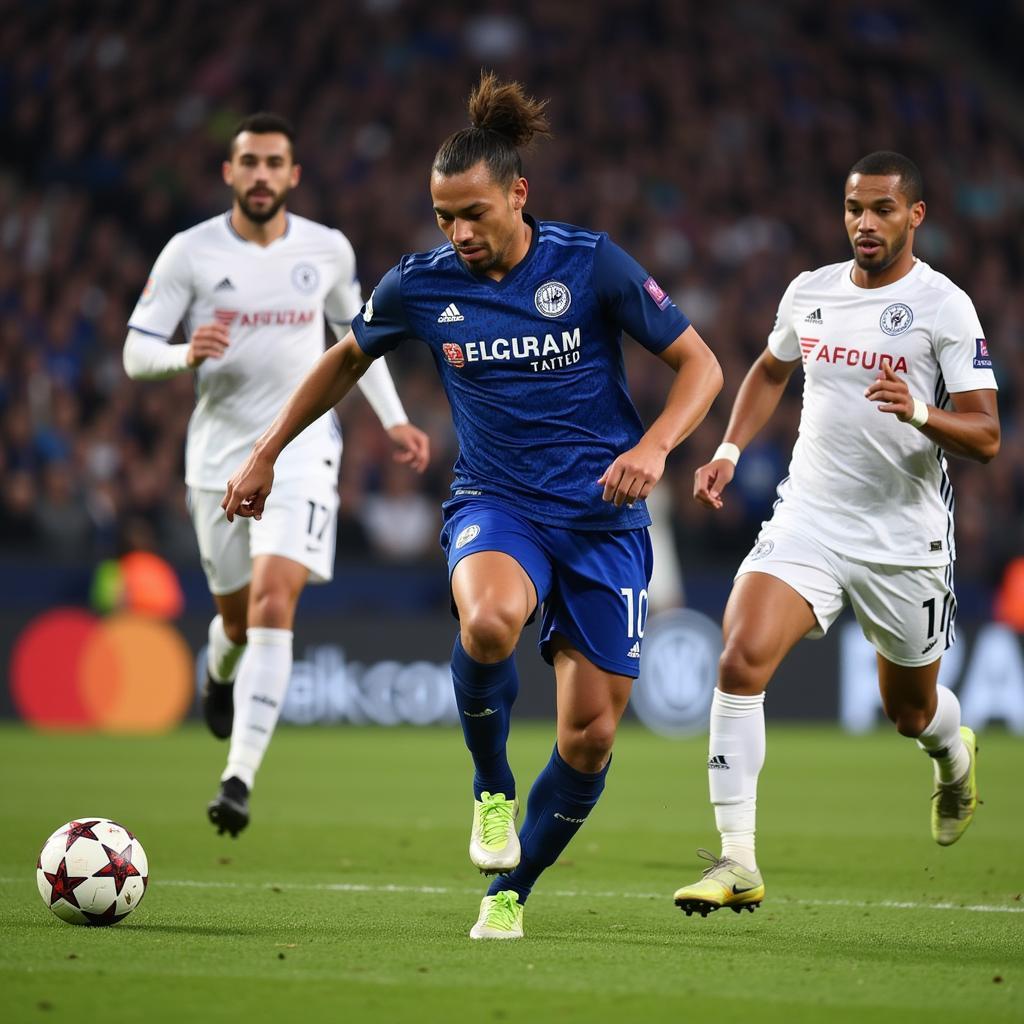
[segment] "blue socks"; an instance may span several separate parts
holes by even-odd
[[[468,655],[457,634],[452,655],[451,668],[456,699],[465,740],[474,762],[474,798],[479,799],[482,792],[501,793],[510,800],[515,798],[515,782],[506,756],[506,745],[509,732],[511,709],[518,693],[519,683],[513,654],[503,661],[491,664],[479,663]]]
[[[497,877],[489,886],[488,896],[504,890],[516,891],[520,903],[525,903],[533,886],[543,870],[555,863],[561,853],[582,825],[602,793],[611,759],[599,773],[578,772],[561,758],[556,745],[549,761],[535,782],[529,795],[525,820],[519,834],[522,852],[519,866],[508,874]]]

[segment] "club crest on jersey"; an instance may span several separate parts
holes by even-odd
[[[535,305],[539,312],[546,317],[552,318],[560,316],[570,307],[572,299],[570,290],[560,282],[552,280],[541,285],[535,292]]]
[[[980,338],[976,340],[976,352],[973,361],[973,365],[975,369],[992,369],[992,362],[988,348],[986,339]]]
[[[671,302],[669,295],[660,287],[653,277],[649,276],[642,286],[655,303],[660,311],[664,311]]]
[[[774,542],[769,539],[767,540],[759,541],[752,550],[747,558],[750,560],[755,560],[766,557],[774,550]]]
[[[461,346],[456,343],[442,343],[442,349],[443,353],[448,363],[454,367],[461,368],[465,365],[465,357]]]
[[[462,548],[474,540],[480,533],[480,528],[478,524],[473,524],[464,528],[459,534],[456,541],[455,546],[457,550]]]
[[[299,263],[293,268],[291,277],[294,287],[303,294],[310,294],[314,292],[319,284],[320,276],[316,268],[310,263]]]
[[[902,303],[895,303],[888,306],[881,315],[879,323],[883,332],[890,336],[898,335],[910,328],[914,318],[913,312],[910,307]]]

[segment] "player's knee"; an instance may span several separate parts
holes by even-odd
[[[253,627],[291,629],[294,610],[294,601],[287,589],[267,587],[253,593],[250,599],[249,614],[249,625]]]
[[[518,641],[522,624],[509,610],[495,607],[480,607],[461,613],[461,632],[463,645],[470,657],[478,661],[487,663],[502,660],[511,655]]]
[[[756,695],[764,691],[767,681],[765,669],[752,654],[738,644],[730,642],[726,646],[719,662],[719,672],[718,687],[722,692],[741,695]]]
[[[616,723],[612,715],[602,715],[588,722],[582,723],[573,723],[559,730],[559,747],[563,757],[570,765],[579,771],[593,773],[601,770],[608,759],[614,743],[616,732]]]
[[[919,707],[907,706],[885,705],[885,712],[887,716],[893,723],[900,734],[909,738],[915,738],[921,735],[929,724],[931,717],[927,711]]]

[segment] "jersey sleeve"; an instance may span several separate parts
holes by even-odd
[[[783,362],[793,362],[801,359],[802,355],[799,337],[793,325],[792,311],[794,298],[798,284],[805,275],[801,274],[790,283],[780,300],[774,324],[767,341],[767,346],[772,355]]]
[[[157,259],[144,289],[128,322],[128,327],[143,334],[166,339],[172,336],[184,317],[194,298],[190,265],[183,236],[179,234],[171,238]]]
[[[602,237],[595,249],[593,283],[600,302],[607,315],[633,338],[654,354],[664,350],[690,326],[690,322],[653,278],[626,252],[606,237]]]
[[[997,390],[997,385],[987,343],[974,304],[965,292],[957,290],[944,302],[937,315],[933,342],[946,390],[950,393],[987,389]]]
[[[355,255],[350,242],[340,231],[334,231],[338,245],[338,271],[335,283],[325,297],[324,303],[325,315],[334,333],[339,336],[346,332],[362,306],[361,287],[357,276]]]
[[[367,355],[376,358],[393,349],[403,340],[411,336],[412,332],[406,318],[401,296],[401,269],[400,264],[388,271],[380,281],[361,310],[352,321],[352,329],[358,343]]]

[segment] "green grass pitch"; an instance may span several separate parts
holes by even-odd
[[[672,890],[698,874],[697,845],[718,848],[706,796],[705,738],[670,743],[633,726],[622,731],[603,801],[558,865],[543,876],[527,907],[523,942],[474,944],[467,938],[484,886],[466,856],[471,810],[469,760],[458,731],[435,729],[281,729],[253,794],[253,826],[236,841],[217,836],[204,817],[227,748],[194,726],[157,740],[41,735],[11,725],[0,730],[0,1020],[21,1021],[347,1021],[708,1021],[995,1022],[1024,1021],[1024,742],[997,731],[980,735],[979,783],[984,804],[961,844],[940,850],[928,836],[930,765],[914,745],[890,732],[851,738],[833,729],[769,726],[768,762],[761,781],[759,855],[768,897],[758,912],[686,918],[671,903]],[[136,832],[151,858],[152,884],[140,909],[115,929],[67,926],[48,912],[37,895],[33,867],[41,841],[64,821],[86,813],[114,817]],[[520,724],[513,728],[512,762],[524,791],[549,754],[552,726]]]

